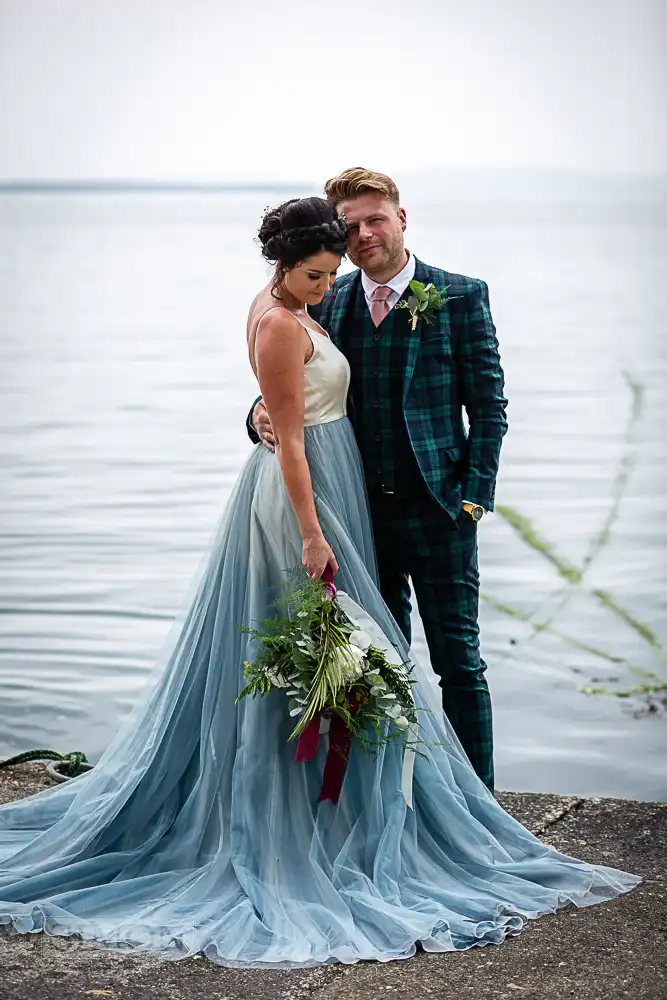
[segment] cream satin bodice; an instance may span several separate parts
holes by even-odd
[[[301,318],[291,313],[308,333],[313,344],[313,355],[304,365],[304,426],[311,426],[338,420],[346,415],[346,404],[350,378],[350,367],[346,358],[326,335],[318,332]]]

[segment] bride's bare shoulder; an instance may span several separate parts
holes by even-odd
[[[273,323],[275,317],[280,317],[284,321],[289,321],[291,315],[271,294],[271,288],[264,288],[256,295],[251,304],[249,310],[247,327],[249,332],[254,331],[267,313],[271,312],[271,319]]]
[[[264,289],[255,297],[250,308],[247,329],[247,337],[252,367],[256,372],[258,354],[267,350],[272,354],[284,355],[285,350],[300,341],[295,334],[300,325],[291,312],[278,302],[270,293],[270,289]]]
[[[295,331],[300,330],[300,324],[288,309],[282,306],[271,305],[262,312],[257,312],[254,328],[256,340],[265,344],[270,341],[277,341],[294,340]]]
[[[291,329],[299,324],[290,311],[270,294],[270,290],[264,289],[254,299],[249,312],[248,329],[249,333],[257,333],[261,322],[261,330],[263,338],[266,332],[279,330]]]

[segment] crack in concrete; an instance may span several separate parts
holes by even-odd
[[[541,826],[532,831],[536,837],[540,837],[555,826],[567,816],[579,810],[585,803],[587,799],[579,797],[575,799],[554,813],[547,814]]]

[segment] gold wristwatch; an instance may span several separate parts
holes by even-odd
[[[462,509],[468,513],[475,522],[480,521],[486,511],[481,505],[467,502],[462,503]]]

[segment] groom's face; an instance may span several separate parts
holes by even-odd
[[[404,255],[404,239],[403,234],[406,227],[405,211],[389,199],[379,194],[369,193],[352,199],[344,200],[336,206],[339,212],[345,216],[348,224],[348,256],[353,263],[361,268],[372,278],[375,273],[384,274],[394,265],[400,265]]]

